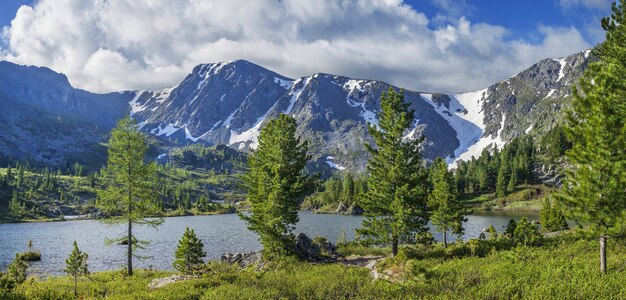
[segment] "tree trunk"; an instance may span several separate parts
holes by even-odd
[[[447,247],[447,229],[444,225],[443,236],[443,244],[445,250]]]
[[[77,277],[78,276],[74,275],[74,293],[76,297],[77,295]]]
[[[600,239],[600,267],[601,273],[606,274],[606,245],[607,237],[605,236],[601,236]]]
[[[398,238],[396,236],[392,236],[392,254],[394,258],[398,253]]]
[[[128,243],[128,261],[127,265],[128,269],[128,275],[131,276],[133,275],[132,258],[132,242],[133,244],[132,237],[132,222],[130,219],[128,222],[128,235],[127,239]]]

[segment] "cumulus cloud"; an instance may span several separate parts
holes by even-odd
[[[306,1],[284,0],[249,1],[245,0],[215,1],[180,0],[39,0],[32,6],[21,6],[9,27],[4,28],[2,36],[8,46],[0,51],[4,59],[17,63],[46,66],[66,74],[76,87],[99,92],[165,87],[175,85],[197,64],[244,58],[289,77],[298,77],[320,72],[382,80],[410,89],[425,91],[455,91],[480,89],[514,74],[543,58],[563,56],[590,47],[575,28],[540,27],[538,31],[541,37],[538,43],[510,39],[506,28],[483,23],[472,23],[463,16],[433,29],[427,16],[398,0],[337,1],[333,0]]]

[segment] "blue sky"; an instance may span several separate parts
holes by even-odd
[[[600,18],[610,13],[610,0],[397,0],[318,0],[314,1],[278,0],[249,1],[245,0],[216,1],[162,0],[59,1],[55,0],[2,0],[0,4],[0,26],[5,30],[0,44],[0,58],[21,64],[41,65],[66,74],[73,85],[90,90],[103,92],[127,89],[157,88],[177,84],[196,64],[237,59],[247,59],[284,75],[296,78],[318,72],[382,80],[411,89],[428,91],[462,91],[479,89],[506,78],[542,59],[560,57],[589,48],[604,39],[599,24]],[[30,6],[18,11],[21,4]]]

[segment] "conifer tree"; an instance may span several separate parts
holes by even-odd
[[[13,190],[12,197],[10,201],[9,202],[9,216],[15,220],[18,220],[22,218],[25,212],[24,206],[20,203],[19,199],[19,195],[17,191],[18,190]]]
[[[299,199],[307,190],[310,181],[308,176],[304,174],[303,170],[310,157],[307,153],[308,142],[300,140],[296,133],[296,123],[294,119],[287,115],[282,114],[276,119],[269,121],[261,131],[258,141],[258,148],[249,156],[249,171],[243,176],[244,186],[248,193],[247,199],[251,204],[251,215],[238,214],[246,222],[250,230],[257,233],[264,248],[264,257],[269,258],[291,254],[294,247],[294,238],[292,232],[299,219],[298,215]]]
[[[549,196],[544,199],[542,209],[540,213],[540,221],[543,231],[551,232],[565,230],[569,229],[566,219],[563,213],[561,205],[555,200],[554,200]]]
[[[73,245],[73,250],[70,255],[66,260],[66,267],[64,271],[69,275],[73,277],[74,287],[74,294],[77,295],[77,280],[79,276],[85,276],[89,274],[87,262],[88,258],[88,254],[79,250],[76,240]]]
[[[626,135],[626,48],[626,20],[623,3],[613,3],[611,16],[602,19],[601,25],[606,32],[606,40],[592,51],[599,61],[590,63],[578,85],[573,88],[574,98],[571,109],[567,115],[566,135],[572,142],[572,149],[566,152],[567,158],[573,167],[567,172],[566,181],[558,198],[568,209],[571,218],[580,224],[589,224],[589,229],[603,234],[624,233],[626,218]]]
[[[404,137],[414,119],[414,110],[409,108],[410,104],[404,101],[404,91],[397,92],[392,88],[381,95],[381,109],[378,115],[379,125],[368,124],[368,130],[376,145],[366,145],[371,157],[368,162],[367,170],[369,171],[368,190],[360,200],[360,204],[364,210],[363,228],[358,229],[359,234],[368,242],[391,245],[393,256],[397,255],[399,243],[413,241],[427,231],[428,214],[427,207],[428,188],[427,175],[422,159],[419,146],[423,139],[405,140]]]
[[[133,274],[132,260],[134,248],[141,247],[139,243],[146,243],[135,238],[133,234],[133,225],[136,224],[156,227],[164,221],[160,218],[147,219],[157,214],[159,210],[156,199],[155,185],[156,181],[156,163],[146,163],[145,160],[148,147],[145,136],[138,128],[136,124],[129,116],[118,122],[111,134],[108,147],[108,163],[104,171],[104,189],[98,191],[99,203],[102,210],[114,216],[119,216],[119,218],[108,219],[108,222],[116,224],[127,223],[127,235],[122,238],[128,244],[127,255],[127,262],[128,276]]]
[[[201,240],[197,238],[193,229],[191,230],[187,227],[182,237],[179,241],[177,249],[175,253],[175,260],[173,263],[173,267],[177,270],[185,274],[191,274],[196,271],[199,265],[203,264],[203,258],[207,255],[203,250],[204,245]]]
[[[26,274],[28,266],[26,264],[20,257],[19,253],[17,253],[14,259],[9,265],[6,272],[6,276],[13,282],[17,284],[20,284],[24,282],[26,278]]]
[[[455,234],[462,235],[464,231],[462,224],[465,219],[466,211],[458,201],[452,173],[448,170],[446,162],[441,158],[437,158],[433,164],[431,173],[432,189],[428,198],[428,204],[431,214],[430,218],[432,223],[443,235],[443,240],[444,248],[447,248],[447,234],[450,230]]]

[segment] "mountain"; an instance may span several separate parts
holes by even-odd
[[[371,141],[366,129],[366,122],[376,124],[380,94],[390,88],[400,89],[381,81],[356,79],[321,73],[295,79],[291,79],[244,60],[229,62],[199,65],[178,86],[156,91],[138,91],[131,103],[132,115],[141,122],[142,129],[154,135],[182,142],[204,142],[210,144],[226,144],[241,150],[254,149],[260,128],[269,120],[281,113],[290,114],[297,119],[299,133],[311,142],[312,154],[318,166],[326,165],[339,170],[346,168],[363,172],[367,156],[363,143]],[[510,78],[495,84],[483,90],[456,94],[429,93],[406,90],[405,95],[415,112],[416,122],[407,134],[407,138],[414,138],[423,134],[426,139],[424,145],[424,156],[429,159],[441,156],[451,162],[480,155],[483,149],[503,145],[514,138],[526,134],[541,135],[560,121],[560,113],[569,103],[571,85],[581,76],[590,59],[590,50],[563,58],[543,60]]]
[[[68,81],[66,76],[45,68],[17,65],[1,60],[0,65],[0,107],[2,107],[2,116],[0,120],[0,152],[3,156],[21,160],[26,160],[51,165],[62,165],[72,162],[87,164],[97,162],[97,166],[101,165],[106,154],[106,148],[101,145],[118,118],[128,111],[128,102],[133,93],[95,94],[73,88]]]
[[[356,79],[321,73],[295,79],[286,77],[245,60],[199,65],[179,84],[165,89],[105,94],[95,94],[72,88],[65,76],[44,68],[20,66],[0,61],[0,103],[7,113],[0,123],[0,152],[8,156],[54,164],[73,162],[103,161],[104,150],[102,144],[116,120],[129,113],[138,121],[142,129],[159,139],[184,145],[188,143],[225,144],[242,151],[254,150],[260,129],[270,120],[282,113],[290,114],[298,121],[298,133],[310,142],[310,151],[314,159],[310,168],[364,171],[368,155],[363,144],[371,141],[366,129],[367,122],[376,125],[380,94],[391,88],[400,89],[378,80]],[[407,133],[406,138],[425,137],[423,153],[426,158],[445,157],[449,162],[478,156],[483,149],[498,147],[523,134],[541,135],[561,120],[562,112],[570,103],[570,89],[592,58],[589,50],[563,58],[543,60],[510,78],[479,91],[451,94],[405,90],[406,99],[415,111],[416,122]],[[160,149],[165,154],[172,150]]]

